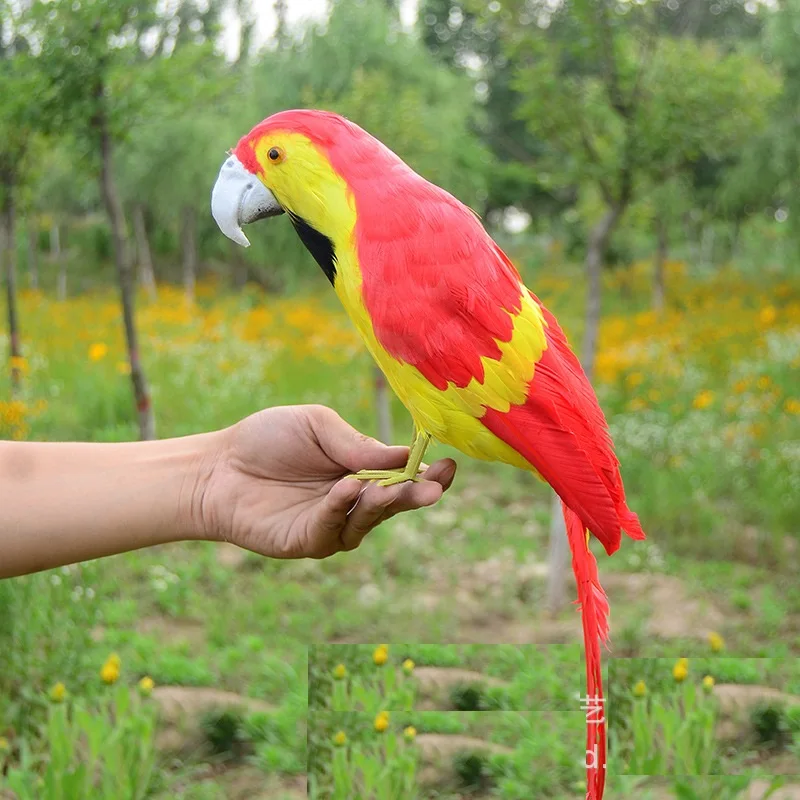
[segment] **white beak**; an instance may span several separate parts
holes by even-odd
[[[223,164],[211,194],[211,207],[212,215],[223,234],[238,244],[247,247],[251,244],[242,231],[241,225],[253,222],[263,218],[283,213],[283,209],[272,194],[254,174],[248,172],[236,156],[230,155]]]

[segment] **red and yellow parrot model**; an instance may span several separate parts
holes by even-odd
[[[446,191],[422,178],[383,144],[355,124],[335,114],[313,110],[291,110],[270,116],[242,138],[223,164],[212,194],[212,213],[222,232],[241,245],[249,246],[240,225],[286,212],[300,237],[326,275],[372,355],[412,417],[415,430],[407,465],[404,470],[360,472],[357,477],[389,484],[416,479],[427,446],[433,438],[478,459],[503,462],[533,472],[552,486],[562,501],[583,623],[589,703],[603,704],[600,646],[608,639],[608,603],[588,541],[591,532],[611,555],[619,548],[622,530],[635,539],[645,538],[637,517],[628,507],[606,420],[591,386],[554,317],[522,282],[518,272],[470,209]],[[602,800],[605,778],[605,728],[602,704],[595,720],[587,720],[587,798]]]

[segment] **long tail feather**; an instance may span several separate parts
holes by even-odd
[[[578,515],[562,503],[568,539],[572,553],[572,564],[577,584],[578,602],[581,609],[587,674],[587,800],[602,800],[605,783],[606,753],[606,739],[605,704],[603,692],[601,664],[601,644],[607,644],[609,631],[608,617],[609,611],[608,599],[599,581],[596,559],[589,548],[587,531]]]

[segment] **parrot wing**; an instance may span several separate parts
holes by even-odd
[[[603,545],[609,555],[618,549],[622,530],[635,539],[645,538],[638,518],[627,506],[622,479],[605,418],[589,381],[552,314],[531,294],[542,310],[546,326],[547,347],[536,364],[525,402],[504,412],[488,408],[481,420],[492,432],[526,458]]]
[[[523,300],[520,276],[479,223],[471,210],[439,188],[423,182],[408,213],[401,217],[372,219],[378,208],[386,209],[390,198],[381,198],[360,212],[355,234],[363,276],[362,292],[376,338],[383,348],[398,360],[416,367],[436,389],[445,390],[449,382],[462,389],[474,378],[482,383],[485,376],[482,358],[501,359],[498,343],[511,340],[515,315],[520,312]]]

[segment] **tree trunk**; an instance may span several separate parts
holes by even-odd
[[[181,243],[184,285],[187,301],[191,303],[194,302],[197,266],[196,216],[194,208],[187,206],[182,210],[181,237]]]
[[[657,238],[657,248],[654,265],[653,286],[653,307],[658,313],[662,313],[665,307],[666,296],[665,281],[665,265],[668,254],[668,231],[665,222],[658,216],[655,223]]]
[[[233,275],[233,286],[238,289],[243,289],[246,285],[249,277],[248,266],[245,260],[237,255],[234,260]]]
[[[29,287],[34,290],[38,289],[39,285],[38,254],[38,230],[29,216],[27,223],[27,235],[26,239],[27,247],[27,262],[29,283]]]
[[[53,223],[50,232],[50,242],[51,256],[58,268],[57,283],[57,298],[60,302],[66,300],[67,292],[67,263],[61,248],[61,244],[60,229],[58,223]]]
[[[277,23],[274,37],[277,44],[280,49],[285,48],[289,42],[287,20],[287,0],[275,0],[273,8]]]
[[[240,256],[238,252],[233,252],[231,256],[233,263],[233,286],[237,289],[244,289],[250,277],[250,271],[245,260]],[[234,246],[237,251],[242,248]]]
[[[701,263],[707,266],[713,266],[715,232],[713,228],[710,224],[704,224],[702,229],[701,244]]]
[[[134,206],[133,213],[134,230],[136,242],[138,283],[145,288],[151,300],[156,300],[157,292],[152,259],[150,247],[146,229],[144,209],[143,205],[138,203]]]
[[[730,259],[732,263],[737,258],[740,239],[741,225],[742,221],[740,217],[737,216],[733,222],[731,234],[730,249]]]
[[[587,291],[584,335],[581,356],[582,367],[591,381],[592,378],[598,338],[601,308],[602,278],[602,267],[610,237],[624,209],[622,204],[618,203],[607,208],[603,216],[590,232],[585,262],[587,281]]]
[[[586,314],[581,363],[588,378],[592,380],[598,337],[601,307],[602,267],[610,237],[625,208],[625,204],[620,202],[607,208],[603,216],[590,232],[585,263],[587,282]],[[568,540],[560,500],[554,493],[551,505],[548,587],[547,606],[553,615],[562,607],[565,596],[566,565],[569,557]]]
[[[561,500],[557,494],[553,491],[551,505],[550,535],[548,564],[547,608],[552,616],[557,615],[564,606],[566,601],[566,591],[565,587],[569,563],[570,551],[563,515]]]
[[[681,222],[683,230],[683,240],[689,247],[692,260],[697,260],[698,256],[698,248],[696,227],[693,223],[692,218],[692,213],[689,209],[681,214]]]
[[[384,374],[376,365],[374,368],[374,377],[375,397],[379,440],[388,445],[392,444],[393,438],[391,406],[391,392]]]
[[[10,352],[10,362],[11,384],[12,393],[16,393],[20,389],[21,375],[19,364],[21,356],[21,347],[16,288],[16,258],[15,217],[12,193],[13,189],[10,184],[6,182],[2,214],[3,230],[3,238],[2,247],[5,257],[5,275]]]
[[[112,142],[105,117],[101,115],[96,123],[101,145],[101,193],[111,227],[114,254],[118,277],[130,367],[131,379],[138,416],[140,439],[147,440],[155,438],[155,421],[149,389],[139,355],[134,306],[135,295],[132,277],[128,242],[122,208],[114,181],[112,165]]]

